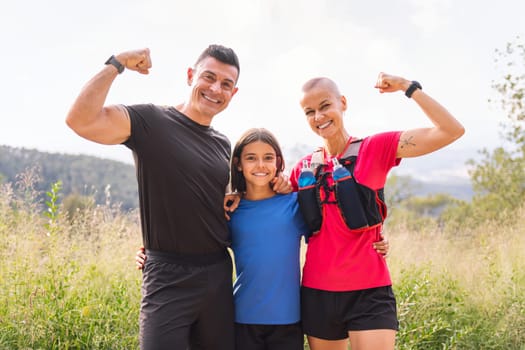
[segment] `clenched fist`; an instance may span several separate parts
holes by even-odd
[[[137,71],[142,74],[148,74],[149,70],[152,66],[150,51],[147,47],[142,49],[134,50],[123,52],[115,56],[116,59],[128,69],[132,70]]]

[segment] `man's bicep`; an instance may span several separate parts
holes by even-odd
[[[131,123],[129,114],[126,108],[121,105],[114,105],[110,106],[104,107],[99,118],[94,122],[86,132],[86,136],[82,135],[86,138],[98,143],[110,145],[120,144],[126,141],[129,137],[131,133]]]

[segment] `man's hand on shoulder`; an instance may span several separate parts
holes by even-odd
[[[223,206],[225,212],[225,216],[227,220],[231,220],[229,214],[236,210],[240,202],[241,196],[241,194],[236,192],[232,192],[225,195]]]

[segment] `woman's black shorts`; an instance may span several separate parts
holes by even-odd
[[[382,329],[389,329],[398,330],[398,325],[395,296],[390,286],[347,292],[335,292],[301,287],[301,310],[303,329],[306,335],[328,340],[338,340],[348,338],[348,331]]]

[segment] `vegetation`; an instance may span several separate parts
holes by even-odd
[[[137,185],[134,166],[120,162],[82,155],[70,155],[49,153],[40,151],[6,146],[0,146],[0,182],[16,182],[16,177],[30,169],[36,177],[34,186],[40,196],[37,201],[44,201],[43,195],[53,183],[60,181],[62,185],[61,191],[65,196],[64,200],[71,196],[70,201],[75,203],[84,202],[88,198],[98,204],[104,204],[107,199],[107,193],[110,188],[113,203],[120,203],[124,209],[138,208],[138,200]]]
[[[525,246],[525,209],[516,212],[518,220],[509,221],[504,225],[488,220],[482,220],[474,227],[463,227],[461,231],[447,233],[436,223],[416,231],[404,228],[402,224],[387,229],[392,242],[392,251],[389,260],[397,300],[400,325],[398,349],[523,349],[525,342],[525,264],[522,257]]]
[[[42,211],[34,199],[38,197],[27,174],[14,185],[4,183],[0,188],[0,278],[3,287],[0,292],[0,349],[136,349],[138,345],[138,318],[141,276],[134,268],[133,255],[140,243],[140,228],[137,211],[125,212],[118,206],[106,205],[88,206],[69,217],[60,204],[60,184],[53,184],[47,194],[47,210]],[[452,233],[446,231],[437,220],[430,220],[417,229],[409,228],[410,222],[399,220],[388,225],[387,233],[392,243],[392,252],[389,258],[398,304],[400,331],[398,335],[398,349],[522,349],[525,342],[525,264],[521,256],[525,248],[525,209],[521,208],[513,219],[504,225],[488,220]]]
[[[5,183],[0,188],[0,288],[0,349],[137,349],[138,321],[138,309],[140,297],[140,273],[133,268],[133,255],[141,241],[137,212],[123,212],[118,206],[92,206],[85,210],[76,210],[74,217],[68,217],[59,203],[60,183],[53,184],[47,194],[46,210],[42,211],[40,204],[36,199],[40,197],[29,174],[23,174],[15,184]]]

